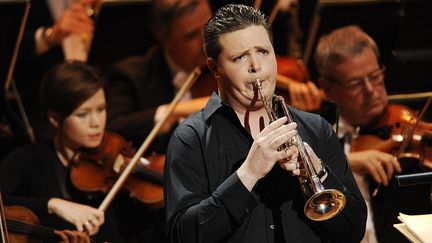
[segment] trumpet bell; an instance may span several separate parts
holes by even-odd
[[[323,221],[331,218],[339,214],[343,209],[346,203],[346,198],[340,191],[333,189],[326,189],[322,191],[311,196],[307,201],[304,207],[304,212],[307,217],[312,220],[317,221]]]
[[[286,149],[292,146],[297,147],[301,161],[301,166],[305,171],[305,175],[298,177],[300,187],[303,191],[305,198],[311,191],[313,195],[309,197],[304,207],[304,214],[310,219],[316,221],[323,221],[332,218],[341,212],[345,206],[346,202],[345,196],[339,191],[335,189],[325,189],[318,177],[317,172],[303,144],[301,137],[297,134],[292,139],[292,141],[286,143],[281,146],[281,149]],[[277,96],[275,97],[272,104],[269,103],[262,90],[262,83],[260,79],[256,79],[254,85],[262,102],[263,102],[265,108],[271,122],[275,121],[280,116],[278,111],[282,111],[284,116],[288,117],[288,122],[292,122],[293,120],[282,96]],[[324,164],[320,166],[323,168]]]

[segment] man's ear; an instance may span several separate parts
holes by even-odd
[[[218,64],[217,63],[213,58],[207,58],[207,65],[213,76],[217,79],[219,78]]]
[[[58,114],[52,111],[48,111],[47,113],[49,121],[54,128],[58,129],[59,127],[60,122],[60,118]]]

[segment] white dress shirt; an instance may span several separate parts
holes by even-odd
[[[369,185],[368,178],[364,175],[359,174],[353,171],[353,174],[356,181],[364,199],[366,203],[368,212],[366,226],[365,235],[361,242],[362,243],[377,243],[374,225],[372,208],[371,205],[371,201],[369,189]],[[350,152],[351,148],[351,141],[358,136],[359,132],[359,127],[354,127],[347,122],[343,117],[340,117],[339,121],[338,138],[343,140],[343,148],[346,155],[348,156]]]

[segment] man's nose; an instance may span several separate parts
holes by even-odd
[[[256,56],[255,55],[251,55],[251,61],[249,69],[249,73],[256,73],[260,71],[261,69],[261,65]]]
[[[370,93],[371,92],[375,89],[374,88],[369,78],[367,77],[363,80],[364,84],[364,89],[368,92]]]

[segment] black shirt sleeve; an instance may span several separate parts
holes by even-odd
[[[48,195],[38,194],[34,194],[34,196],[27,196],[32,193],[34,187],[50,187],[53,185],[43,185],[43,180],[42,183],[31,181],[35,176],[40,177],[44,177],[44,175],[37,175],[39,171],[33,162],[38,160],[38,150],[33,146],[26,146],[16,150],[7,156],[0,164],[0,188],[5,201],[5,205],[17,205],[26,207],[30,209],[40,217],[48,215],[48,210],[47,205],[50,198]],[[43,165],[39,165],[40,167],[44,167]]]
[[[252,211],[256,204],[256,200],[251,192],[246,189],[235,172],[230,176],[212,193],[207,190],[208,186],[206,179],[202,175],[206,174],[199,148],[199,141],[191,127],[183,126],[172,135],[169,147],[176,149],[168,149],[167,158],[165,168],[165,174],[169,174],[165,180],[165,194],[167,201],[168,234],[172,242],[219,242],[233,233],[233,231],[241,225],[247,215]]]

